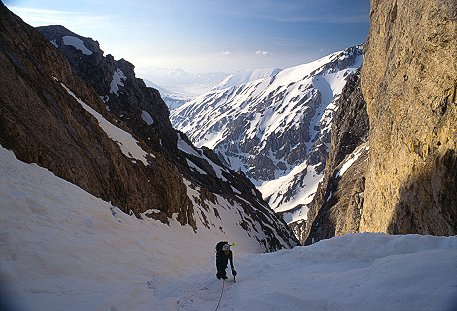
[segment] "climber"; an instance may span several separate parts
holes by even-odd
[[[222,279],[226,280],[227,278],[226,269],[228,265],[228,261],[230,260],[231,271],[234,278],[237,274],[237,273],[234,268],[233,261],[233,254],[231,250],[230,251],[230,246],[227,241],[222,241],[216,244],[216,264],[217,272],[216,277],[219,279],[223,278]]]

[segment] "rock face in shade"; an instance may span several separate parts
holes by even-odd
[[[4,147],[13,150],[18,159],[40,165],[98,197],[137,217],[151,217],[166,223],[172,218],[196,230],[207,230],[222,234],[229,228],[241,227],[247,239],[252,238],[268,251],[296,245],[285,223],[272,212],[247,178],[224,167],[209,150],[194,148],[186,137],[173,129],[168,118],[168,111],[158,92],[145,86],[143,81],[136,78],[131,64],[124,60],[116,61],[110,56],[104,57],[96,41],[76,35],[60,26],[55,26],[49,34],[62,35],[50,40],[22,21],[1,4],[0,9],[0,100],[0,144]]]
[[[18,158],[24,161],[36,163],[53,171],[56,175],[76,184],[96,196],[111,202],[127,213],[139,214],[153,208],[161,211],[164,216],[171,217],[174,213],[178,213],[180,222],[195,227],[192,205],[187,197],[186,188],[178,171],[165,157],[154,152],[153,144],[139,144],[149,158],[143,163],[132,157],[125,156],[120,150],[118,144],[105,133],[99,125],[97,120],[89,113],[64,89],[63,84],[86,103],[117,127],[128,131],[126,124],[108,114],[99,97],[72,69],[68,62],[43,36],[11,13],[2,4],[1,11],[1,92],[0,143],[5,147],[13,150]],[[152,110],[156,110],[159,105],[150,103]]]
[[[453,0],[412,2],[404,0],[386,1],[372,0],[370,18],[371,23],[362,73],[362,87],[367,106],[371,129],[369,139],[370,151],[367,171],[363,213],[360,224],[360,231],[377,231],[395,234],[410,233],[441,235],[453,235],[457,233],[457,136],[457,2]]]
[[[363,98],[360,83],[360,74],[358,72],[348,78],[338,103],[339,110],[335,113],[331,132],[331,145],[323,180],[319,186],[316,195],[311,203],[307,221],[302,226],[301,234],[299,238],[302,243],[309,244],[338,235],[349,233],[358,232],[364,198],[365,174],[368,152],[368,146],[367,142],[369,129],[368,116],[366,110],[366,104]]]

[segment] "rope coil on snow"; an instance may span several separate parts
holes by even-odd
[[[223,283],[222,287],[221,296],[220,295],[219,301],[215,310],[216,311],[217,311],[218,308],[220,304],[224,290],[225,283],[225,279],[223,279]]]

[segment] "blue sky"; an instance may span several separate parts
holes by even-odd
[[[128,1],[86,0],[64,0],[56,1],[40,0],[4,0],[5,4],[25,21],[33,26],[60,24],[81,35],[97,40],[106,54],[110,53],[117,59],[123,58],[133,63],[139,72],[146,72],[151,67],[180,68],[192,72],[235,72],[239,70],[276,67],[285,68],[308,62],[342,49],[364,42],[368,34],[369,24],[369,0],[186,0],[132,0]]]

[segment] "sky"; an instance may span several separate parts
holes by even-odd
[[[152,68],[181,68],[189,72],[235,72],[246,69],[273,68],[285,68],[309,62],[339,50],[362,43],[367,39],[369,25],[369,0],[200,0],[134,0],[130,1],[86,0],[73,1],[67,0],[3,0],[6,6],[32,26],[38,26],[59,24],[78,34],[98,41],[105,54],[111,54],[117,59],[124,58],[136,66],[137,71],[144,72]]]

